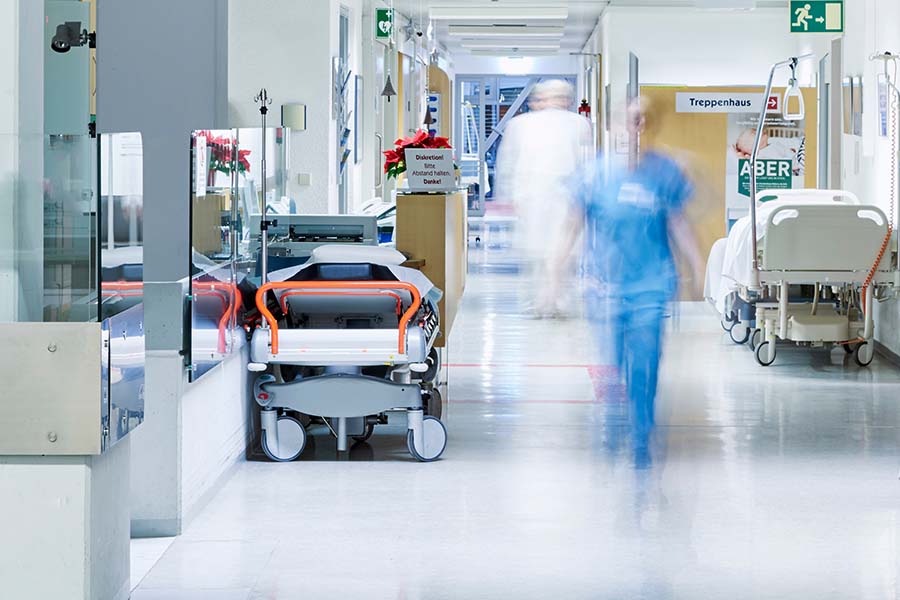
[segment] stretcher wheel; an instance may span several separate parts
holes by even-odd
[[[428,368],[421,376],[421,380],[427,382],[433,382],[437,379],[440,362],[440,358],[436,348],[432,348],[427,356],[426,361]]]
[[[776,356],[774,352],[770,361],[767,357],[768,351],[768,345],[772,342],[764,341],[756,347],[754,354],[757,362],[762,366],[769,366],[774,363],[775,357]]]
[[[352,439],[357,442],[365,442],[369,440],[372,436],[374,432],[375,427],[375,423],[366,423],[363,435],[353,436]]]
[[[728,311],[723,317],[720,322],[722,327],[725,331],[730,333],[735,324],[737,320],[735,313],[732,311]]]
[[[423,392],[423,395],[425,414],[436,418],[440,419],[442,415],[442,397],[438,389],[433,387]]]
[[[421,462],[429,462],[437,460],[442,454],[446,448],[447,438],[446,428],[440,420],[432,416],[424,416],[422,430],[424,440],[420,441],[421,452],[417,450],[414,438],[414,430],[408,429],[407,439],[408,449],[411,455],[417,460]]]
[[[271,448],[267,439],[266,430],[262,430],[261,442],[262,448],[267,457],[276,462],[289,462],[298,458],[302,453],[305,447],[307,439],[307,433],[301,422],[292,416],[282,415],[276,420],[277,436],[277,447]]]
[[[874,357],[874,351],[866,340],[856,345],[856,346],[853,352],[853,356],[856,363],[861,367],[866,367],[870,365]]]
[[[853,354],[854,352],[854,346],[851,344],[841,344],[841,346],[846,354]]]
[[[729,334],[733,342],[740,345],[746,343],[750,337],[751,333],[750,327],[746,326],[738,326],[736,323],[729,332]]]
[[[751,350],[755,351],[761,340],[761,336],[762,334],[761,330],[757,328],[753,330],[753,332],[750,337],[750,344]]]

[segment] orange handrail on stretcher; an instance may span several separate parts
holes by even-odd
[[[299,290],[297,291],[288,291],[283,293],[281,299],[281,307],[284,314],[288,313],[287,301],[288,297],[295,296],[313,295],[328,296],[335,296],[346,295],[342,292],[318,291],[307,291]],[[399,294],[385,290],[374,292],[359,292],[353,295],[368,296],[391,296],[396,300],[397,304],[396,315],[402,316],[402,300]]]
[[[232,317],[236,317],[240,308],[240,303],[236,301],[240,292],[236,285],[228,282],[212,281],[191,281],[192,294],[196,296],[213,297],[217,297],[223,302],[223,314],[218,323],[218,338],[217,351],[220,353],[225,353],[227,348],[225,333],[229,321]],[[223,294],[228,293],[230,297],[223,296]]]
[[[261,286],[256,293],[256,305],[271,329],[271,355],[277,355],[279,350],[278,325],[276,320],[267,306],[266,295],[271,290],[291,290],[320,291],[328,295],[335,293],[340,293],[348,295],[360,295],[358,291],[381,290],[403,290],[409,292],[412,297],[412,303],[400,318],[399,330],[398,353],[405,354],[406,336],[408,324],[421,306],[421,296],[417,287],[407,282],[391,281],[286,281],[282,282],[270,282]]]

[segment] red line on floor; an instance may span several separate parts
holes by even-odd
[[[591,400],[499,400],[481,399],[462,400],[452,399],[448,400],[448,405],[461,404],[489,404],[506,405],[529,404],[548,404],[571,405],[598,405],[608,403],[608,399],[603,398]],[[614,402],[619,400],[612,399]]]
[[[457,364],[443,364],[444,367],[458,368],[501,367],[515,367],[538,368],[581,368],[594,370],[598,373],[612,373],[616,370],[614,366],[610,365],[586,364],[566,364],[514,363],[473,363],[469,364],[463,363]]]

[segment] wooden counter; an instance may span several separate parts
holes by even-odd
[[[421,270],[444,294],[439,306],[442,333],[435,345],[439,347],[445,347],[458,311],[465,287],[467,266],[467,194],[464,190],[445,194],[398,194],[395,241],[397,249],[413,259],[425,260]]]

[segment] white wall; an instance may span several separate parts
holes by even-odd
[[[230,126],[259,127],[260,120],[258,108],[252,100],[261,88],[266,88],[273,101],[269,121],[272,126],[280,125],[281,105],[285,103],[302,103],[307,105],[307,131],[292,133],[290,165],[293,176],[287,191],[295,199],[300,210],[307,213],[324,213],[337,210],[336,166],[336,132],[331,108],[332,86],[332,59],[338,52],[339,1],[323,0],[299,2],[295,0],[230,0],[229,5],[229,87]],[[298,186],[297,173],[311,173],[311,185]]]
[[[621,130],[629,73],[629,53],[633,52],[640,60],[640,82],[644,85],[765,85],[771,64],[791,56],[812,52],[821,57],[827,52],[830,36],[805,36],[788,33],[788,9],[758,9],[748,12],[709,11],[680,8],[624,8],[612,6],[606,12],[585,48],[585,52],[602,54],[603,84],[610,84],[613,134]],[[813,85],[818,66],[815,61],[802,66],[800,73],[801,85]],[[605,136],[605,145],[613,138],[609,135]],[[598,102],[594,110],[602,109],[603,104]]]
[[[252,433],[252,412],[256,404],[252,398],[247,367],[249,360],[248,345],[240,349],[194,383],[187,384],[182,399],[181,419],[183,431],[181,450],[181,501],[184,526],[190,522],[216,492],[233,466],[243,459]]]
[[[890,159],[892,150],[889,140],[877,136],[877,74],[882,67],[868,60],[871,54],[888,50],[896,54],[900,48],[900,4],[895,0],[867,0],[854,3],[852,10],[845,10],[846,20],[843,47],[843,76],[863,76],[864,104],[863,136],[843,135],[842,154],[842,186],[858,194],[863,201],[880,205],[887,213],[890,209]],[[893,300],[876,306],[876,339],[895,355],[900,353],[900,305]]]

